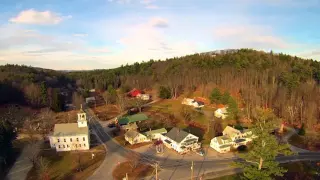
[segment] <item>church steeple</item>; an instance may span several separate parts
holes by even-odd
[[[78,125],[78,127],[86,127],[87,125],[87,121],[86,114],[83,110],[82,107],[82,103],[81,106],[80,111],[77,113],[78,117],[78,121],[77,119]]]

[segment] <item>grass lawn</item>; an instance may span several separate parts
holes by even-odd
[[[127,172],[128,174],[128,178],[131,180],[137,180],[144,177],[151,175],[153,173],[154,169],[152,166],[144,164],[139,164],[137,167],[133,168],[131,164],[132,163],[128,161],[126,162],[120,163],[114,170],[113,172],[113,176],[115,180],[122,180],[126,175]]]
[[[92,148],[88,151],[68,152],[56,152],[55,149],[43,150],[38,155],[46,158],[49,162],[49,175],[50,179],[87,179],[100,165],[104,159],[106,153],[104,147],[101,145]],[[37,171],[34,166],[29,172],[27,176],[27,180],[34,180],[39,179],[38,176]],[[80,167],[79,162],[79,157],[82,170],[81,172],[77,170]],[[94,152],[95,156],[92,160],[91,154]]]
[[[289,143],[295,146],[300,148],[305,149],[312,151],[320,151],[320,134],[312,133],[308,133],[304,136],[297,135],[293,135],[289,140]]]

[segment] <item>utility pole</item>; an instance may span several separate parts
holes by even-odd
[[[158,180],[158,164],[157,162],[155,166],[156,176],[156,180]]]
[[[193,180],[193,176],[194,166],[194,162],[192,160],[191,171],[191,180]]]

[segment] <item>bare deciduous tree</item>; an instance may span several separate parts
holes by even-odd
[[[74,92],[72,95],[72,101],[73,105],[77,108],[75,109],[80,109],[81,104],[85,103],[84,102],[84,98],[77,92]]]

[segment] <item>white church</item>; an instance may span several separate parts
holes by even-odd
[[[50,144],[51,148],[55,148],[58,152],[62,151],[83,150],[88,150],[90,147],[90,136],[87,121],[86,114],[81,107],[80,111],[77,113],[78,117],[77,123],[69,123],[55,124],[53,135],[49,136]]]

